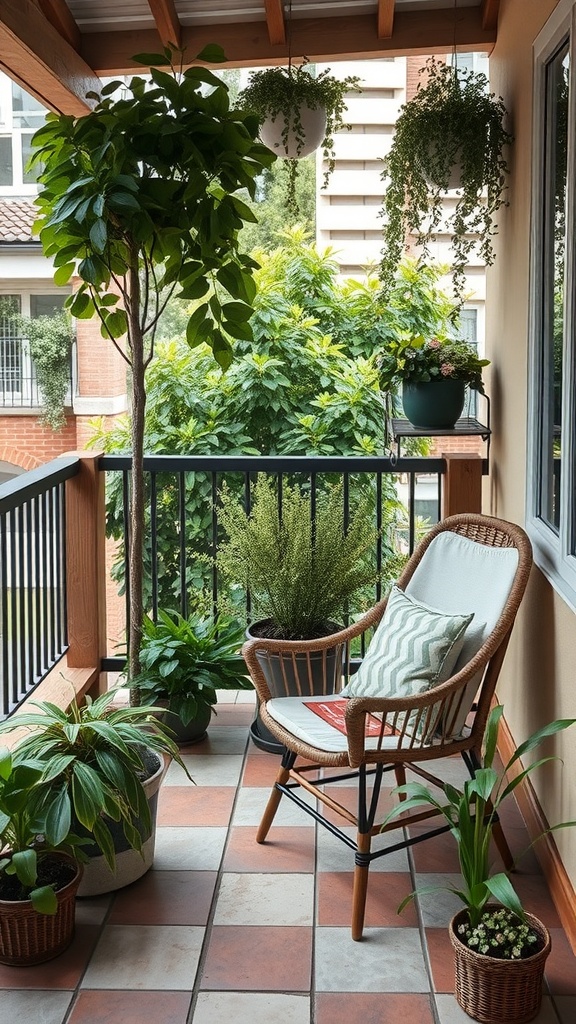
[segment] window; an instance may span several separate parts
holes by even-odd
[[[46,111],[42,105],[6,76],[0,73],[0,192],[4,195],[20,195],[33,194],[37,191],[35,183],[40,169],[39,165],[31,171],[26,170],[28,160],[32,152],[31,141],[34,132],[44,124]]]
[[[18,407],[23,408],[41,406],[42,402],[38,390],[34,365],[30,357],[27,341],[21,335],[13,314],[21,313],[34,318],[43,315],[50,315],[62,309],[67,296],[66,292],[59,293],[24,293],[20,295],[0,295],[0,406],[5,408]]]
[[[575,85],[576,0],[562,0],[535,44],[534,140],[531,293],[530,411],[528,457],[528,525],[534,544],[536,561],[553,584],[576,608],[576,471],[574,434],[576,423],[576,365],[575,310],[576,270],[574,263],[574,213],[576,197],[575,162]]]

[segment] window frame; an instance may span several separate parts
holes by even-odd
[[[576,301],[574,295],[576,287],[575,241],[576,223],[576,15],[576,0],[561,0],[534,43],[532,193],[528,389],[526,526],[533,545],[535,562],[554,588],[572,609],[576,611],[576,532],[574,528],[576,517]],[[544,195],[548,134],[546,120],[546,70],[565,41],[569,42],[569,87],[567,167],[566,175],[564,297],[561,438],[562,468],[560,483],[560,511],[558,532],[540,515],[544,464],[542,442],[545,403],[549,397],[544,388],[544,338],[542,330],[542,319],[546,301],[544,265],[545,217],[550,210],[550,193]]]

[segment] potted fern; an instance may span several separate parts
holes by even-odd
[[[301,65],[270,68],[250,73],[248,84],[239,96],[239,105],[257,115],[260,122],[260,138],[276,155],[287,161],[288,178],[287,205],[297,212],[295,189],[298,172],[298,161],[321,147],[328,166],[324,178],[324,188],[335,165],[334,133],[351,126],[345,124],[346,94],[352,90],[358,90],[359,78],[351,76],[337,80],[327,68],[316,75],[313,67],[305,58]]]
[[[430,244],[441,225],[450,233],[453,252],[452,275],[455,296],[461,301],[464,295],[465,269],[475,247],[487,266],[494,262],[493,236],[496,232],[495,217],[501,206],[506,204],[504,193],[508,170],[504,150],[513,140],[505,126],[506,110],[502,100],[489,91],[487,78],[483,74],[458,68],[431,58],[422,70],[424,81],[420,82],[414,98],[404,105],[396,124],[392,145],[385,162],[383,178],[387,183],[383,201],[384,245],[381,266],[381,276],[385,288],[389,288],[405,249],[408,234],[413,233],[423,249],[422,258],[428,257]],[[455,210],[447,214],[445,201],[446,191],[456,188]]]

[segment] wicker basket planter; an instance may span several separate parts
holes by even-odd
[[[551,950],[550,936],[545,926],[534,915],[526,914],[527,921],[541,939],[539,950],[531,956],[521,960],[500,960],[477,953],[463,944],[456,935],[456,927],[467,918],[467,910],[462,910],[451,920],[449,932],[455,955],[455,993],[458,1004],[469,1016],[483,1024],[523,1024],[534,1019],[540,1010],[545,962]]]
[[[82,873],[82,867],[65,854],[55,853],[53,857],[74,865],[76,869],[76,874],[69,883],[56,892],[58,907],[56,915],[49,915],[37,912],[33,907],[31,901],[10,901],[0,900],[0,963],[16,966],[31,966],[52,959],[64,951],[70,944],[74,935],[75,913],[75,900]]]

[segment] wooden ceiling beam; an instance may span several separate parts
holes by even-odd
[[[81,37],[80,32],[76,23],[65,0],[37,0],[37,4],[46,18],[66,41],[78,52],[81,44]]]
[[[279,45],[286,42],[286,26],[283,7],[283,0],[265,0],[266,21],[268,28],[269,40],[271,45]]]
[[[392,37],[394,22],[394,18],[395,0],[378,0],[378,39],[386,39]]]
[[[292,26],[291,52],[293,56],[306,55],[310,60],[323,61],[361,59],[418,54],[446,53],[452,51],[454,30],[453,9],[395,14],[393,36],[378,40],[374,15],[294,20]],[[182,43],[191,59],[206,45],[216,40],[223,48],[229,65],[239,67],[286,64],[288,60],[288,44],[272,45],[270,41],[267,22],[263,21],[237,24],[203,25],[182,28]],[[83,37],[83,55],[100,76],[128,73],[138,68],[132,59],[134,53],[155,51],[154,31],[137,32],[91,33]],[[491,52],[496,40],[496,30],[482,27],[479,7],[467,7],[459,11],[458,32],[458,50],[464,52],[475,50]]]
[[[38,6],[31,0],[2,0],[0,7],[0,67],[14,80],[47,107],[60,112],[77,115],[84,113],[93,105],[85,98],[88,91],[98,92],[101,85],[92,68],[46,18]]]
[[[482,0],[481,8],[482,22],[482,26],[488,30],[497,30],[500,0]]]
[[[181,47],[182,39],[182,30],[176,10],[174,0],[147,0],[155,21],[157,30],[162,43],[165,47],[171,44]]]

